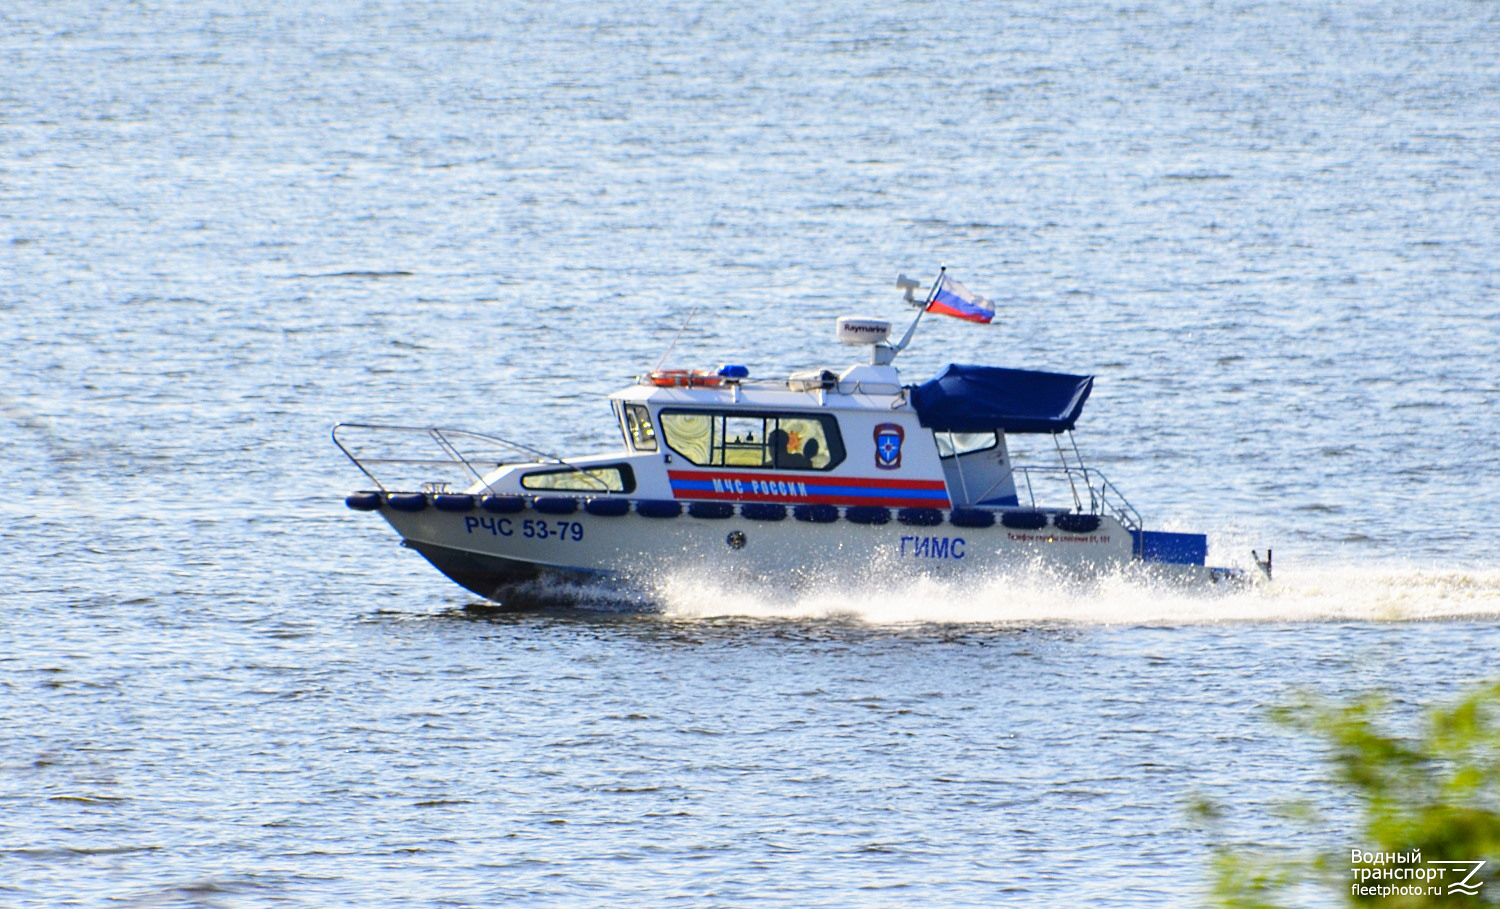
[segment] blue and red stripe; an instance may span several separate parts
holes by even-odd
[[[680,499],[809,504],[950,507],[946,486],[942,480],[908,480],[862,477],[814,476],[781,472],[695,471],[672,470],[668,474],[674,497]]]

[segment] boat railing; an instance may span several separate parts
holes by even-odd
[[[420,489],[441,492],[456,483],[462,487],[485,483],[485,476],[498,467],[520,463],[542,463],[573,467],[559,457],[524,444],[487,434],[450,428],[380,424],[340,423],[333,427],[332,439],[342,452],[383,492]],[[574,467],[583,477],[592,477],[581,468]]]
[[[1142,520],[1139,513],[1110,481],[1098,471],[1090,468],[1073,466],[1018,466],[1013,469],[1019,502],[1034,509],[1045,506],[1045,501],[1055,501],[1052,496],[1060,486],[1065,486],[1072,500],[1074,509],[1083,513],[1107,515],[1116,519],[1129,531],[1136,532],[1142,529]],[[1037,495],[1039,486],[1043,495]]]

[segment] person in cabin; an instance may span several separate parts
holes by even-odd
[[[813,469],[816,467],[815,460],[817,458],[820,448],[818,441],[815,439],[809,439],[803,444],[801,456],[806,462],[805,469]]]
[[[788,450],[789,436],[787,432],[779,428],[771,431],[766,435],[766,447],[765,466],[780,468],[785,466],[787,459],[791,456]]]
[[[787,432],[779,428],[768,434],[769,449],[773,460],[772,466],[782,469],[810,469],[811,465],[810,459],[806,452],[796,452],[791,449],[791,440]]]

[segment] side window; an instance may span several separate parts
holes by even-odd
[[[777,420],[775,428],[771,430],[771,454],[776,467],[783,469],[818,470],[830,470],[844,459],[844,451],[836,420],[822,415],[807,418],[783,416]]]
[[[667,446],[695,465],[761,469],[798,470],[831,470],[844,460],[845,452],[836,418],[825,414],[780,413],[728,414],[696,411],[664,410],[659,415],[661,430]]]
[[[715,419],[708,414],[662,411],[659,416],[660,427],[667,445],[691,463],[702,466],[722,462],[713,460],[713,434]]]
[[[654,429],[646,406],[637,404],[624,404],[625,428],[633,448],[638,451],[657,451],[657,443]]]
[[[766,466],[768,462],[767,443],[767,431],[764,420],[760,417],[720,416],[715,418],[719,429],[719,456],[713,463],[732,466],[753,467]]]
[[[948,432],[934,432],[934,437],[940,457],[945,459],[994,448],[999,444],[995,432],[966,433]]]
[[[519,483],[527,490],[551,490],[600,493],[630,493],[635,487],[633,472],[627,464],[581,469],[549,469],[533,471],[522,476]]]

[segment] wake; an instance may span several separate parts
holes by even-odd
[[[1066,623],[1101,625],[1321,622],[1359,621],[1410,622],[1500,618],[1500,572],[1429,568],[1313,565],[1279,568],[1274,581],[1263,584],[1188,588],[1129,571],[1084,581],[1031,570],[977,581],[918,578],[881,582],[780,585],[772,579],[751,585],[725,585],[722,580],[687,571],[665,579],[651,598],[666,615],[682,618],[838,618],[876,624],[896,624],[917,622],[1021,624]]]

